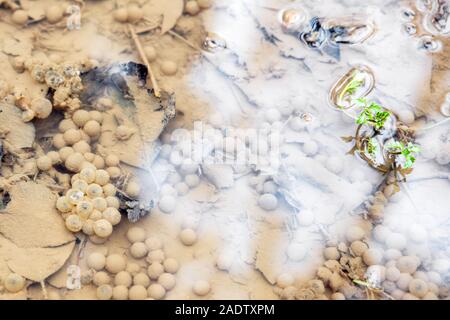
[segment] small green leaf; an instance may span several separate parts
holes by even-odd
[[[354,94],[361,85],[363,85],[364,81],[364,78],[361,78],[361,76],[359,73],[355,73],[352,78],[349,82],[344,88],[339,96],[339,100],[343,100],[346,95],[348,95],[350,96]]]
[[[376,153],[379,147],[379,145],[377,141],[373,138],[368,139],[367,150],[369,154],[372,158],[373,160],[376,156]]]

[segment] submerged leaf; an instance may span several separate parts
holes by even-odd
[[[354,137],[352,136],[344,136],[346,137],[341,137],[341,139],[345,142],[350,142],[354,140]]]
[[[55,272],[63,265],[72,252],[75,245],[75,237],[66,228],[62,218],[55,208],[56,196],[45,186],[32,182],[19,182],[11,187],[9,191],[11,200],[0,215],[0,262],[6,263],[11,270],[33,281],[42,281]]]

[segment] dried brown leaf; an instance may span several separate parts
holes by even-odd
[[[31,248],[56,247],[75,240],[73,234],[66,229],[63,219],[57,211],[55,207],[56,196],[46,187],[33,182],[19,182],[11,187],[9,191],[11,199],[4,211],[0,215],[0,234],[11,241],[16,245],[22,248]]]
[[[9,191],[11,199],[6,208],[0,214],[0,265],[7,265],[9,269],[33,281],[41,281],[57,271],[65,262],[72,252],[75,245],[75,237],[66,228],[62,218],[55,209],[56,196],[46,187],[33,182],[19,182],[11,187]],[[1,273],[6,273],[5,268],[0,268]]]
[[[4,103],[0,103],[0,132],[5,135],[5,140],[14,147],[18,149],[25,148],[31,148],[34,141],[35,135],[35,131],[34,126],[30,123],[26,123],[22,121],[21,114],[21,110],[14,106],[10,104]]]

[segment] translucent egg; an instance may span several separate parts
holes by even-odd
[[[414,10],[410,8],[404,8],[402,11],[401,16],[402,14],[402,18],[408,21],[413,21],[416,15],[416,14]]]
[[[110,207],[103,211],[102,216],[105,219],[110,222],[113,226],[118,224],[119,222],[120,224],[121,216],[121,215],[119,211],[115,208]]]
[[[87,219],[91,213],[93,211],[94,207],[91,201],[83,200],[78,203],[76,209],[77,214],[83,219]]]
[[[78,190],[82,192],[85,192],[88,186],[88,183],[86,181],[82,180],[74,180],[76,181],[72,182],[72,189],[74,189]]]
[[[92,183],[95,180],[96,176],[96,170],[91,168],[84,168],[86,169],[82,169],[79,174],[80,174],[80,178],[88,183]]]
[[[202,46],[204,50],[211,52],[217,52],[226,49],[227,45],[225,39],[224,39],[220,36],[214,33],[208,33],[203,42]]]
[[[73,232],[77,232],[81,230],[83,225],[83,224],[79,216],[72,214],[67,217],[65,222],[67,229]]]
[[[23,289],[26,283],[26,280],[20,275],[16,273],[10,273],[5,278],[3,282],[3,286],[5,287],[8,292],[12,292],[13,293],[18,292]]]
[[[70,212],[72,209],[72,204],[69,202],[67,197],[65,196],[63,196],[58,198],[56,203],[56,207],[60,212],[65,213]]]
[[[415,24],[413,23],[407,23],[403,24],[403,30],[407,35],[411,36],[416,34],[417,32],[417,28]]]
[[[98,210],[100,211],[104,211],[107,207],[108,205],[106,199],[102,197],[97,197],[92,200],[93,207]]]
[[[441,41],[436,39],[432,36],[428,35],[423,35],[425,36],[420,37],[418,43],[418,49],[422,51],[424,51],[428,53],[433,53],[438,52],[442,49],[442,45]]]
[[[97,184],[93,183],[89,185],[86,190],[86,194],[91,198],[94,198],[102,196],[103,192],[103,190],[101,186]]]
[[[84,194],[82,191],[74,189],[69,189],[66,194],[66,196],[69,202],[70,203],[74,205],[78,204],[84,198]]]

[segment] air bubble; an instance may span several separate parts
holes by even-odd
[[[442,36],[450,35],[450,0],[434,0],[432,3],[432,7],[429,13],[426,14],[423,21],[424,28],[430,33],[434,35],[444,35]]]
[[[374,34],[375,30],[375,26],[369,19],[365,18],[361,19],[353,17],[342,17],[338,19],[326,19],[323,23],[323,28],[329,31],[330,42],[337,45],[340,44],[358,44],[362,43],[368,39]]]
[[[402,12],[402,18],[408,21],[413,21],[416,15],[415,11],[410,8],[404,8]]]
[[[412,36],[416,34],[417,32],[417,28],[415,24],[413,23],[406,23],[403,25],[403,29],[406,34],[410,36]]]
[[[225,39],[224,39],[218,35],[213,33],[208,33],[208,34],[204,40],[202,46],[204,50],[211,52],[215,52],[223,50],[227,48],[227,45]]]
[[[442,47],[442,43],[440,41],[429,35],[425,35],[425,36],[420,37],[418,47],[419,50],[422,50],[430,53],[434,53],[440,51]]]
[[[426,12],[431,12],[433,9],[435,0],[417,0],[416,3],[416,8],[421,12],[428,13]]]
[[[446,96],[446,101],[441,105],[440,110],[441,114],[447,117],[450,117],[450,101],[447,101],[448,96],[447,98]]]

